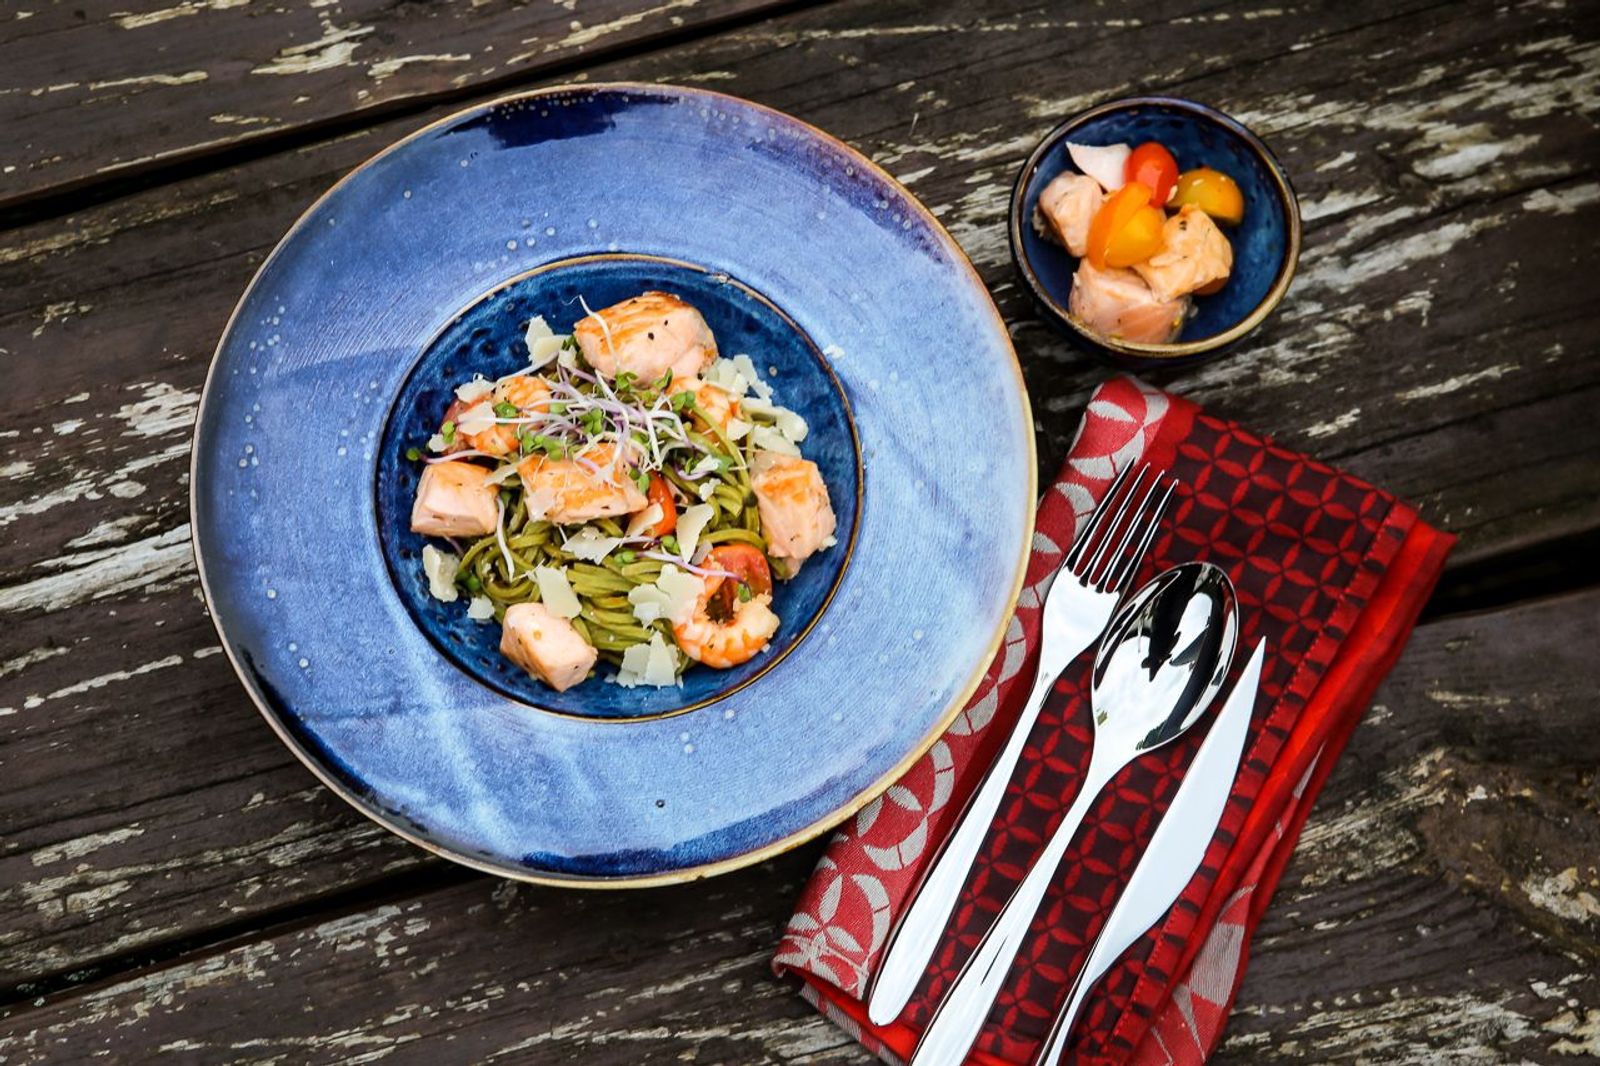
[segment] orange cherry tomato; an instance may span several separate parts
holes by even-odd
[[[1235,225],[1242,221],[1245,208],[1243,195],[1236,183],[1227,175],[1206,166],[1182,173],[1178,178],[1175,196],[1170,206],[1175,209],[1191,203],[1221,224]]]
[[[706,555],[702,565],[708,569],[719,570],[735,575],[736,581],[724,580],[714,594],[715,615],[726,619],[733,614],[740,599],[739,588],[741,584],[748,587],[751,595],[771,594],[773,586],[771,571],[765,555],[753,545],[741,543],[729,543],[716,546]]]
[[[676,527],[678,516],[677,508],[667,481],[659,473],[650,473],[646,495],[648,503],[660,504],[662,517],[656,525],[645,532],[649,535],[658,538],[664,537],[672,533]]]
[[[1165,205],[1178,179],[1179,173],[1176,161],[1170,152],[1158,142],[1147,142],[1134,149],[1125,163],[1124,177],[1126,182],[1142,184],[1151,190],[1153,203],[1157,206]]]
[[[1146,260],[1160,251],[1163,245],[1162,231],[1165,219],[1163,212],[1150,204],[1153,192],[1141,183],[1132,183],[1123,187],[1106,199],[1091,221],[1087,243],[1087,256],[1096,267],[1128,267]]]

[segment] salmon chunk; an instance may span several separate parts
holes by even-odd
[[[785,560],[792,564],[790,573],[797,572],[799,563],[831,543],[837,525],[827,488],[814,462],[770,451],[758,451],[751,464],[752,484],[763,529],[768,541],[768,553],[775,560]]]
[[[553,613],[542,603],[518,603],[507,608],[504,616],[500,651],[508,659],[560,693],[584,680],[597,661],[597,652],[568,620]]]
[[[575,325],[574,334],[585,359],[602,375],[610,380],[625,372],[631,372],[643,383],[653,382],[670,370],[676,378],[693,377],[718,356],[714,337],[700,312],[674,295],[653,290],[586,316]]]
[[[1094,216],[1106,197],[1097,181],[1083,174],[1065,172],[1053,179],[1039,194],[1037,219],[1041,224],[1042,232],[1063,244],[1071,255],[1081,258],[1086,254],[1089,229]]]
[[[574,524],[604,517],[615,517],[641,511],[649,502],[632,480],[633,455],[618,457],[614,444],[598,444],[582,457],[555,459],[537,454],[524,459],[517,465],[530,511],[542,511],[545,519],[560,525]]]
[[[1166,220],[1163,229],[1164,249],[1144,263],[1132,267],[1146,282],[1158,301],[1170,301],[1223,282],[1230,276],[1233,259],[1231,244],[1208,214],[1192,204],[1185,204],[1179,213]]]
[[[733,418],[738,417],[741,407],[739,399],[723,387],[692,377],[681,379],[675,379],[668,391],[673,395],[686,391],[694,395],[697,409],[712,423],[726,433]]]
[[[1169,343],[1175,339],[1182,327],[1188,308],[1188,297],[1165,300],[1158,299],[1138,273],[1128,269],[1096,268],[1086,257],[1080,263],[1074,277],[1069,303],[1069,313],[1092,332],[1137,343]]]
[[[487,481],[491,471],[465,461],[450,461],[431,464],[423,470],[411,516],[411,529],[420,534],[445,537],[470,537],[491,533],[497,525],[496,487]]]

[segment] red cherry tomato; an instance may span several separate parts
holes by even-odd
[[[1135,148],[1126,161],[1124,175],[1126,182],[1142,184],[1151,191],[1153,203],[1158,207],[1165,205],[1179,177],[1178,167],[1175,159],[1165,147],[1155,142],[1148,142]]]
[[[771,594],[773,586],[771,571],[765,555],[755,546],[742,543],[729,543],[716,546],[707,555],[701,565],[708,569],[719,570],[735,575],[736,580],[724,580],[718,587],[714,596],[717,614],[725,618],[733,614],[740,600],[739,589],[740,584],[748,587],[751,595]]]
[[[678,516],[677,508],[667,481],[659,473],[650,473],[646,495],[648,503],[660,504],[662,517],[657,524],[646,531],[648,535],[658,538],[664,537],[672,533],[676,527]]]

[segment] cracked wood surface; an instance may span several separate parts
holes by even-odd
[[[557,70],[575,70],[609,55],[706,30],[779,6],[771,0],[540,0],[517,3],[412,3],[401,0],[143,0],[127,4],[72,5],[21,0],[0,12],[0,128],[7,130],[0,154],[0,209],[48,193],[66,193],[112,176],[125,177],[272,137],[417,106]]]
[[[220,653],[200,605],[187,541],[187,444],[203,372],[224,320],[252,272],[297,214],[348,168],[447,109],[431,110],[211,169],[0,234],[0,986],[16,1001],[0,1024],[0,1062],[88,1052],[133,1018],[141,1036],[226,1061],[225,1052],[251,1035],[226,1028],[254,985],[285,1006],[319,928],[340,921],[394,934],[405,948],[386,967],[350,950],[345,983],[381,984],[400,1023],[333,997],[281,1043],[228,1052],[235,1059],[381,1058],[446,1029],[461,1045],[513,1057],[574,1061],[669,1061],[700,1038],[704,1061],[857,1061],[851,1045],[762,976],[767,946],[816,850],[716,882],[720,917],[694,913],[707,888],[612,904],[466,876],[388,836],[321,791],[259,722]],[[1308,233],[1300,274],[1282,310],[1242,352],[1159,380],[1415,500],[1434,523],[1460,534],[1455,571],[1592,542],[1600,531],[1596,113],[1600,111],[1597,4],[1430,5],[1416,0],[1328,8],[1218,7],[1177,1],[1139,10],[998,3],[834,3],[583,68],[588,79],[637,78],[709,84],[798,114],[860,147],[911,186],[972,254],[1010,323],[1033,397],[1046,474],[1064,451],[1088,391],[1105,375],[1037,321],[1011,275],[1002,233],[1010,182],[1032,142],[1072,110],[1118,92],[1149,88],[1216,103],[1250,122],[1282,158],[1302,198]],[[1449,658],[1423,636],[1469,620],[1441,620],[1421,632],[1374,716],[1357,734],[1262,930],[1229,1034],[1230,1055],[1425,1061],[1444,1047],[1485,1061],[1600,1053],[1593,868],[1556,858],[1586,839],[1594,855],[1592,702],[1582,661],[1550,658],[1537,673],[1510,657]],[[1593,597],[1506,610],[1472,621],[1537,659],[1552,618],[1593,647]],[[661,964],[612,966],[582,944],[586,922]],[[371,80],[360,64],[330,69],[329,100],[347,102]],[[190,1031],[187,1003],[225,1004],[218,1029]],[[1368,813],[1340,830],[1335,797],[1372,794]],[[1407,970],[1392,945],[1450,944]],[[201,25],[224,5],[193,5],[171,27]],[[1390,698],[1404,678],[1437,677],[1428,691]],[[1411,819],[1363,855],[1383,817]]]

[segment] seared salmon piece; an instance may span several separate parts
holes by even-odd
[[[1231,273],[1233,258],[1231,244],[1208,214],[1193,204],[1185,204],[1178,214],[1168,218],[1163,227],[1164,246],[1161,252],[1133,268],[1148,285],[1158,301],[1170,301],[1226,281]]]
[[[468,406],[457,400],[446,413],[446,420],[457,420],[458,440],[467,447],[496,457],[508,455],[519,447],[518,433],[522,426],[497,421],[476,432],[464,432],[462,418],[470,410],[479,419],[495,414],[493,409],[504,402],[517,407],[520,416],[547,413],[551,394],[549,384],[541,376],[521,375],[501,380],[487,396]],[[476,424],[469,420],[466,425]]]
[[[826,485],[815,462],[765,450],[756,453],[751,466],[751,484],[757,501],[762,527],[768,541],[768,553],[771,558],[789,562],[791,575],[805,559],[829,544],[836,528],[836,520]]]
[[[732,420],[740,415],[741,406],[738,398],[723,387],[692,377],[679,380],[675,379],[667,391],[671,396],[686,391],[694,394],[697,410],[726,433]]]
[[[700,312],[676,296],[652,290],[586,316],[576,324],[573,331],[585,359],[602,375],[610,380],[625,372],[633,372],[640,383],[649,384],[670,370],[676,378],[694,377],[718,356],[714,337]]]
[[[446,537],[471,537],[493,532],[497,525],[496,486],[488,483],[489,470],[466,461],[457,460],[430,464],[422,472],[411,516],[411,530],[424,535]]]
[[[1169,343],[1175,339],[1182,327],[1189,305],[1187,296],[1165,301],[1158,299],[1138,273],[1129,269],[1097,268],[1086,257],[1080,263],[1074,277],[1069,303],[1069,313],[1092,332],[1137,343]]]
[[[1095,214],[1106,197],[1097,180],[1082,174],[1067,172],[1056,177],[1041,191],[1038,202],[1038,217],[1042,232],[1065,246],[1071,255],[1081,258],[1086,254],[1089,228]]]
[[[633,482],[633,467],[637,459],[631,454],[619,456],[615,445],[602,442],[583,455],[559,460],[536,454],[518,463],[518,471],[531,512],[542,511],[545,519],[560,525],[576,524],[598,518],[627,515],[644,509],[649,501]]]
[[[564,691],[585,679],[597,661],[597,652],[568,620],[553,613],[542,603],[518,603],[507,608],[503,620],[500,650],[508,659],[557,691]]]

